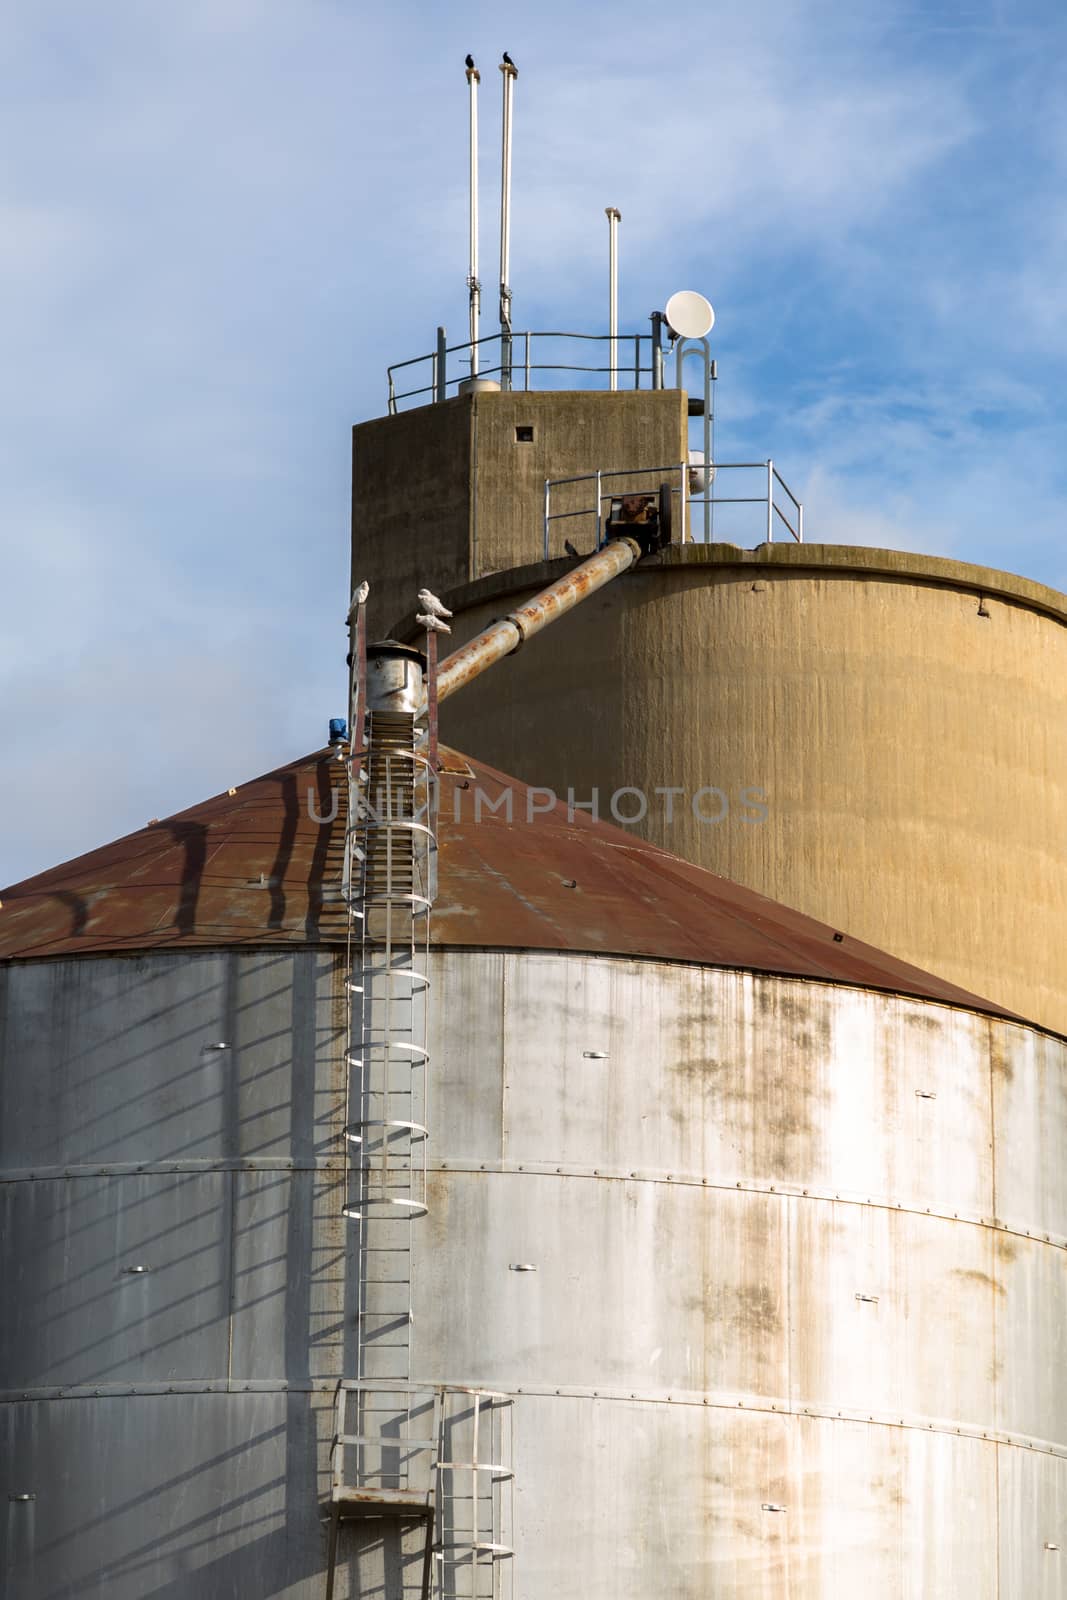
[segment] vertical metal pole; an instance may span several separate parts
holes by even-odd
[[[707,339],[704,339],[704,393],[703,448],[705,473],[703,517],[703,536],[705,545],[711,541],[711,507],[710,502],[712,478],[712,421],[713,409],[711,379],[712,364]]]
[[[469,188],[470,192],[469,227],[470,231],[468,284],[469,292],[469,320],[471,351],[471,377],[477,377],[479,364],[480,286],[478,271],[479,216],[478,173],[478,118],[477,97],[480,74],[475,66],[465,69],[469,88]]]
[[[438,647],[437,632],[428,628],[426,635],[427,681],[427,709],[428,757],[431,769],[430,784],[437,784],[438,735],[438,708],[437,685]]]
[[[767,542],[773,542],[774,535],[773,522],[773,461],[767,460]]]
[[[596,474],[596,538],[595,549],[600,550],[602,541],[601,536],[602,479],[602,470],[598,468]]]
[[[473,1439],[471,1463],[472,1477],[472,1541],[473,1545],[472,1580],[472,1591],[476,1594],[481,1586],[478,1580],[480,1555],[477,1547],[480,1542],[479,1533],[479,1455],[478,1440],[480,1421],[480,1396],[475,1393],[473,1408]],[[490,1541],[493,1535],[490,1529]]]
[[[550,481],[547,478],[544,482],[544,545],[543,554],[546,562],[549,558]]]
[[[500,62],[500,70],[503,76],[500,261],[500,290],[499,313],[501,333],[501,388],[508,391],[511,387],[512,350],[511,346],[510,231],[512,113],[512,93],[514,81],[518,77],[517,69],[508,62]]]
[[[664,386],[663,358],[662,345],[662,329],[663,317],[661,313],[653,312],[650,318],[652,326],[652,389],[657,390],[662,390]]]
[[[803,505],[798,503],[798,542],[803,542]]]
[[[679,512],[681,523],[681,543],[687,542],[689,534],[688,521],[688,500],[687,496],[688,482],[688,463],[683,461],[680,468],[680,489]]]
[[[609,324],[610,346],[610,390],[617,390],[618,382],[618,224],[621,220],[621,212],[615,207],[608,207],[605,211],[609,224]],[[599,523],[598,519],[598,549],[599,545]]]
[[[447,335],[444,327],[438,326],[437,331],[436,350],[434,366],[435,401],[439,402],[445,400],[447,396],[447,374],[446,370],[447,356]]]
[[[713,464],[715,447],[714,438],[714,385],[717,381],[717,362],[713,359],[711,363],[710,372],[712,387],[712,396],[711,413],[708,419],[709,459],[709,467]],[[714,541],[714,479],[709,471],[707,483],[705,492],[708,500],[708,541]]]

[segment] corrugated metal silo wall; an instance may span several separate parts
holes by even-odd
[[[1067,1532],[1067,1399],[1061,1379],[1067,1321],[1064,1043],[1019,1025],[863,991],[668,964],[545,954],[458,952],[434,957],[430,1216],[415,1226],[414,1373],[428,1380],[482,1383],[516,1392],[515,1596],[638,1600],[659,1593],[743,1600],[1061,1595]],[[1,1144],[6,1299],[1,1331],[6,1593],[24,1600],[272,1596],[309,1600],[324,1593],[323,1503],[334,1385],[350,1369],[354,1286],[345,1286],[341,1191],[341,975],[331,954],[244,952],[24,963],[5,970]],[[383,1592],[346,1552],[337,1594]]]

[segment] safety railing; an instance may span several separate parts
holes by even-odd
[[[716,462],[712,467],[686,462],[655,467],[605,470],[559,479],[545,480],[543,515],[543,559],[563,553],[562,549],[553,550],[553,526],[574,519],[585,519],[584,528],[594,523],[596,550],[603,544],[604,503],[626,492],[646,492],[664,482],[670,483],[675,526],[679,529],[679,542],[708,542],[714,538],[714,511],[716,507],[757,506],[762,508],[754,531],[762,533],[767,542],[773,542],[780,523],[796,542],[803,542],[803,507],[779,473],[771,460],[759,463]],[[721,482],[721,473],[758,473],[762,474],[761,494],[723,496],[714,492],[712,485]],[[592,503],[573,503],[584,498],[579,486],[591,486]],[[699,519],[703,536],[699,541],[694,531]],[[704,514],[698,519],[694,513],[697,508]]]
[[[514,1553],[511,1542],[513,1522],[513,1396],[484,1389],[449,1387],[442,1394],[441,1448],[436,1463],[436,1506],[434,1554],[438,1567],[438,1593],[442,1600],[508,1600],[513,1591]]]
[[[336,1522],[356,1514],[423,1518],[428,1528],[428,1552],[434,1567],[433,1593],[441,1600],[508,1600],[513,1588],[513,1396],[504,1392],[457,1384],[342,1379],[337,1389],[335,1430],[331,1448],[331,1497]]]
[[[390,1380],[342,1380],[338,1385],[336,1400],[336,1423],[331,1449],[331,1481],[333,1501],[342,1502],[353,1495],[380,1496],[383,1503],[432,1506],[442,1423],[442,1389],[394,1379]]]
[[[429,354],[393,364],[387,369],[389,414],[411,405],[429,404],[446,399],[472,378],[495,380],[505,389],[528,390],[539,387],[542,374],[554,374],[552,388],[594,389],[609,388],[613,372],[620,389],[662,388],[662,366],[654,364],[654,344],[651,334],[617,334],[613,352],[611,335],[545,331],[517,331],[505,336],[499,333],[448,347],[442,329],[438,330],[437,348]]]

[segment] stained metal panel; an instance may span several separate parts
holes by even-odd
[[[1000,1556],[999,1566],[1000,1596],[1025,1596],[1027,1600],[1062,1600],[1067,1584],[1067,1460],[1038,1455],[1018,1449],[1002,1448],[998,1453]]]
[[[20,967],[17,982],[7,983],[11,970],[0,969],[6,999],[0,1014],[0,1168],[19,1168],[234,1157],[312,1159],[319,1145],[318,1123],[340,1086],[339,1064],[316,1085],[317,1056],[329,1060],[331,1043],[339,1037],[340,1016],[332,984],[334,957],[317,951],[262,953],[240,956],[232,952],[194,952],[117,960],[42,962]]]
[[[991,1031],[991,1052],[993,1113],[996,1130],[996,1212],[1000,1219],[1019,1232],[1062,1233],[1067,1211],[1067,1166],[1062,1145],[1067,1089],[1064,1076],[1062,1045],[1056,1040],[1034,1030],[1002,1024]]]
[[[999,1426],[1006,1430],[1061,1444],[1067,1439],[1067,1296],[1067,1252],[1061,1247],[1015,1235],[997,1234],[993,1242],[997,1290],[995,1301],[998,1370],[997,1385]]]
[[[514,1388],[532,1370],[570,1387],[650,1386],[777,1402],[801,1412],[874,1416],[890,1424],[1021,1436],[1067,1449],[1067,1417],[1060,1392],[1063,1252],[1040,1245],[1049,1279],[1013,1292],[997,1268],[997,1234],[976,1224],[858,1204],[585,1174],[451,1171],[437,1174],[415,1302],[416,1327],[433,1326],[459,1372],[478,1369],[490,1384]]]
[[[68,1178],[0,1184],[6,1259],[4,1312],[0,1320],[0,1386],[5,1388],[152,1380],[195,1375],[226,1376],[230,1290],[229,1276],[228,1175],[211,1173]]]
[[[23,1486],[37,1497],[29,1503],[0,1502],[11,1537],[2,1592],[16,1600],[218,1600],[235,1596],[310,1597],[321,1593],[324,1546],[316,1484],[316,1416],[327,1429],[332,1421],[332,1402],[305,1392],[227,1395],[175,1395],[63,1400],[0,1407],[0,1452],[5,1484]]]
[[[232,1173],[234,1192],[234,1254],[230,1332],[229,1374],[234,1379],[270,1380],[282,1377],[289,1381],[336,1379],[345,1362],[344,1269],[349,1236],[341,1210],[345,1188],[341,1171]]]
[[[451,1172],[434,1183],[439,1202],[422,1246],[415,1295],[415,1328],[430,1325],[459,1373],[477,1368],[492,1387],[515,1388],[536,1370],[567,1386],[679,1388],[783,1396],[788,1392],[788,1213],[776,1197],[589,1176]],[[531,1264],[535,1271],[515,1272],[517,1263]]]
[[[931,1422],[953,1429],[958,1423],[979,1430],[1021,1428],[1022,1418],[996,1420],[998,1374],[995,1311],[1003,1291],[994,1274],[994,1234],[976,1224],[877,1207],[792,1197],[787,1202],[790,1213],[791,1400],[799,1408],[876,1414],[918,1426]]]
[[[853,990],[690,967],[587,960],[535,952],[508,957],[502,980],[482,956],[447,957],[447,990],[478,980],[489,1013],[504,1018],[503,1098],[506,1108],[504,1153],[511,1159],[696,1174],[714,1181],[789,1185],[941,1212],[993,1215],[989,1022],[966,1012]],[[1020,1127],[1020,1138],[1038,1137],[1040,1124]],[[496,1154],[487,1142],[477,1147],[490,1158]]]
[[[511,1003],[505,988],[506,956],[499,952],[481,951],[453,960],[435,955],[430,1010],[432,1076],[427,1114],[432,1127],[432,1148],[482,1159],[497,1159],[503,1152],[503,1045],[505,1010]]]
[[[732,1412],[708,1407],[630,1404],[615,1400],[538,1395],[525,1397],[515,1453],[520,1481],[544,1484],[539,1496],[517,1496],[517,1541],[521,1547],[523,1580],[531,1594],[589,1596],[591,1600],[641,1600],[658,1591],[690,1599],[771,1600],[858,1595],[926,1600],[933,1596],[996,1600],[996,1446],[982,1441],[858,1423]],[[1029,1568],[1009,1559],[1005,1565],[1014,1583],[1000,1593],[1023,1595]],[[581,1531],[573,1533],[575,1501],[581,1505]]]

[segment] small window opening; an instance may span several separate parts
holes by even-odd
[[[532,425],[516,425],[515,432],[515,436],[516,442],[528,443],[532,443],[534,439],[534,429]]]

